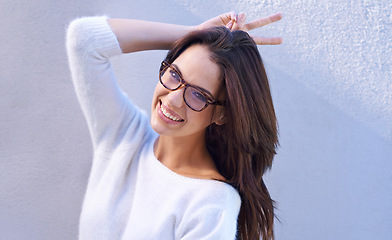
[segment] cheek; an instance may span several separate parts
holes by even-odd
[[[198,125],[199,127],[197,128],[205,128],[211,124],[211,117],[212,113],[211,109],[208,109],[208,108],[200,112],[196,112],[189,109],[191,111],[188,111],[188,118],[189,120],[190,118],[194,125]]]

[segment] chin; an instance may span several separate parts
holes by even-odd
[[[151,115],[151,119],[150,123],[153,130],[158,134],[162,136],[166,136],[173,135],[173,130],[168,128],[168,126],[164,126],[166,125],[159,119],[159,117],[156,112],[153,111]]]

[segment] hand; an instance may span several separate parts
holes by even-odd
[[[237,30],[241,30],[247,32],[254,29],[259,28],[282,19],[282,14],[278,13],[246,23],[246,15],[243,13],[237,14],[233,12],[229,12],[218,16],[204,22],[195,28],[201,30],[207,28],[221,26],[225,26],[232,31]],[[257,45],[276,45],[282,43],[282,37],[264,37],[251,35],[251,36]]]

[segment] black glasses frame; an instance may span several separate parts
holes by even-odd
[[[195,86],[186,82],[179,71],[169,63],[165,61],[162,61],[159,73],[159,80],[162,85],[167,89],[173,91],[174,91],[184,86],[185,88],[183,94],[183,99],[187,106],[191,109],[197,112],[199,112],[203,110],[209,105],[217,105],[224,106],[225,102],[223,101],[218,101],[213,98],[209,93],[205,92],[205,90],[197,86]],[[192,108],[187,102],[185,97],[185,93],[188,87],[192,87],[200,91],[201,94],[206,98],[206,102],[204,106],[199,110]],[[161,78],[163,74],[168,68],[170,68],[178,74],[180,81],[178,87],[174,88],[170,88],[164,84]]]

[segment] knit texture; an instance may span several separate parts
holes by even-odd
[[[185,177],[170,170],[154,157],[153,144],[158,136],[151,128],[147,115],[138,109],[121,90],[117,84],[109,59],[113,56],[122,54],[118,42],[105,17],[90,17],[75,20],[70,24],[67,33],[67,52],[75,90],[90,131],[93,145],[93,162],[80,219],[79,230],[79,239],[86,240],[146,239],[151,240],[180,239],[184,240],[217,239],[227,240],[236,238],[237,220],[241,202],[238,192],[231,186],[223,182]]]

